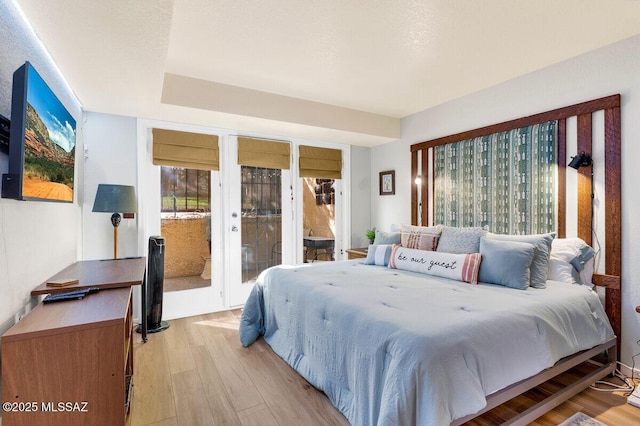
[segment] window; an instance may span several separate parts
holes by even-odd
[[[191,212],[203,212],[210,211],[210,171],[163,166],[161,169],[161,195],[162,199],[161,208],[161,212],[166,213]]]

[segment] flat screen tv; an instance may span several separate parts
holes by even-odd
[[[41,200],[65,202],[73,202],[74,192],[74,176],[76,133],[76,121],[67,110],[30,63],[27,62],[13,74],[13,85],[9,149],[9,172],[3,175],[2,184],[2,197],[24,200]]]

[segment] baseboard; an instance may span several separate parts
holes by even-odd
[[[618,368],[622,374],[626,377],[630,378],[633,377],[636,379],[640,379],[640,369],[636,368],[632,370],[631,367],[622,364],[618,364]]]

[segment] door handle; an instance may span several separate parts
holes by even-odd
[[[235,225],[234,224],[231,228],[231,231],[234,232],[238,232],[238,227]]]

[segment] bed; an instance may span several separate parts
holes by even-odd
[[[593,283],[606,289],[604,309],[594,291],[582,286],[547,280],[545,289],[516,289],[482,283],[478,285],[415,272],[365,264],[360,260],[301,266],[280,266],[269,269],[260,276],[245,306],[240,327],[241,343],[246,346],[262,335],[275,352],[312,384],[327,394],[334,405],[353,425],[414,424],[427,425],[460,424],[585,361],[598,364],[595,370],[511,419],[511,424],[526,424],[615,370],[620,342],[620,283],[621,260],[619,95],[497,125],[499,129],[555,117],[559,119],[560,139],[564,137],[565,117],[578,116],[578,148],[591,151],[591,134],[579,131],[592,123],[584,118],[601,109],[605,110],[605,174],[607,178],[605,212],[605,274],[593,274]],[[593,220],[591,208],[592,181],[578,184],[577,236],[591,245]],[[468,133],[412,146],[412,180],[426,169],[428,147],[468,137]],[[412,197],[412,223],[425,223],[430,219],[425,205],[431,198],[424,189],[419,201],[414,187]],[[566,235],[564,193],[558,194],[561,201],[557,232],[558,238]],[[591,360],[605,354],[604,362]],[[422,171],[418,171],[418,158],[422,159]],[[588,170],[580,173],[585,177],[592,172]],[[564,170],[558,172],[562,183]],[[489,129],[478,129],[480,135]]]
[[[441,425],[478,412],[486,406],[486,396],[548,369],[561,359],[574,353],[616,341],[603,308],[594,292],[583,286],[549,281],[546,289],[517,290],[495,285],[473,285],[449,279],[373,265],[365,265],[363,259],[292,267],[281,266],[270,269],[261,275],[245,306],[241,322],[241,342],[248,346],[261,334],[274,351],[313,385],[326,393],[332,402],[353,425],[400,424]]]

